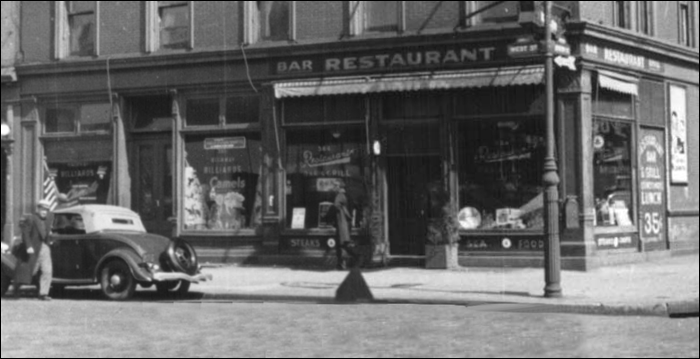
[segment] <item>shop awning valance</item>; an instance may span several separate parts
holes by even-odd
[[[598,70],[598,82],[601,87],[613,91],[634,96],[638,96],[638,84],[635,78],[612,72],[602,70]]]
[[[457,71],[386,75],[381,76],[347,77],[326,78],[280,83],[275,84],[275,94],[276,98],[334,95],[378,93],[385,92],[396,92],[491,87],[502,87],[506,86],[542,84],[544,80],[544,66],[531,66],[509,67]]]

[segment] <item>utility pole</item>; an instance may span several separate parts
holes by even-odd
[[[545,247],[545,298],[562,298],[561,277],[561,260],[559,230],[559,194],[558,187],[560,180],[555,153],[556,144],[554,120],[554,43],[552,39],[552,1],[544,1],[545,13],[545,73],[546,95],[546,155],[544,163],[544,170],[543,183],[545,187],[544,203],[545,219],[545,234],[546,238]]]

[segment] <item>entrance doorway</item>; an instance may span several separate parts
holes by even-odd
[[[387,164],[388,198],[389,212],[389,236],[392,255],[400,255],[419,256],[425,254],[425,246],[427,238],[429,220],[432,216],[429,186],[442,181],[442,168],[440,155],[420,156],[389,157]]]
[[[132,209],[140,215],[144,225],[149,233],[159,234],[168,237],[172,236],[172,224],[168,221],[173,215],[173,159],[172,136],[169,132],[161,134],[135,135],[131,141],[132,187]]]

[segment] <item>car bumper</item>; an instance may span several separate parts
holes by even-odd
[[[212,274],[203,274],[201,273],[194,276],[191,276],[184,273],[171,273],[161,272],[153,274],[153,281],[156,282],[184,281],[195,283],[205,282],[214,280]]]

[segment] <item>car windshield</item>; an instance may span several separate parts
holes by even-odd
[[[86,232],[85,226],[83,218],[80,214],[69,214],[64,213],[60,214],[56,214],[53,225],[52,233],[62,235],[72,235],[85,234]]]

